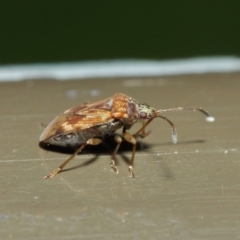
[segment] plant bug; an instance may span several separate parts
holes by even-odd
[[[144,138],[149,134],[145,132],[146,127],[150,124],[152,120],[158,117],[167,121],[170,125],[172,129],[172,137],[173,143],[177,143],[177,134],[174,124],[167,118],[161,115],[165,112],[186,110],[195,111],[199,111],[209,117],[208,113],[200,107],[182,107],[157,110],[145,104],[140,104],[134,99],[122,93],[117,93],[113,96],[104,100],[93,103],[87,103],[67,110],[62,114],[56,117],[44,130],[40,137],[40,144],[44,144],[63,147],[74,147],[78,149],[64,162],[55,170],[47,176],[45,176],[45,179],[50,179],[63,170],[64,167],[87,145],[98,145],[107,137],[113,135],[118,129],[122,128],[122,136],[116,134],[114,138],[117,144],[113,152],[111,159],[111,168],[118,174],[118,170],[115,164],[115,160],[118,149],[122,142],[122,138],[133,145],[132,153],[129,166],[129,171],[132,177],[134,177],[133,165],[137,142],[135,137],[140,137]],[[132,135],[128,131],[135,123],[141,121],[142,121],[142,126],[136,133]]]

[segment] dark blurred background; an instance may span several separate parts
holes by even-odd
[[[148,1],[141,1],[121,0],[116,1],[102,0],[73,1],[51,0],[32,1],[28,0],[14,1],[1,1],[0,14],[0,28],[1,32],[0,45],[0,64],[76,61],[107,59],[124,59],[128,58],[147,59],[175,59],[199,56],[240,55],[240,2],[236,0],[221,1],[201,0],[184,0],[162,1],[158,0]]]

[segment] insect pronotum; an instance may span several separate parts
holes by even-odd
[[[182,111],[182,110],[199,111],[209,117],[208,113],[200,107],[181,107],[157,110],[145,104],[139,104],[136,100],[121,93],[116,93],[114,96],[94,103],[87,103],[70,109],[55,118],[46,128],[40,136],[40,144],[44,144],[65,147],[74,147],[78,149],[64,162],[55,170],[44,178],[46,179],[50,179],[63,170],[64,167],[87,145],[98,145],[103,141],[105,137],[113,135],[118,129],[122,128],[122,136],[116,134],[114,138],[117,144],[113,152],[111,159],[111,168],[118,174],[118,170],[115,163],[116,154],[122,142],[122,138],[133,145],[132,155],[129,164],[129,171],[132,177],[134,177],[133,165],[137,142],[136,137],[145,137],[149,134],[144,131],[154,118],[161,118],[167,121],[170,125],[172,129],[172,137],[173,143],[177,143],[177,134],[174,124],[167,118],[161,114],[165,112]],[[127,131],[138,121],[142,121],[142,126],[135,134],[131,134]]]

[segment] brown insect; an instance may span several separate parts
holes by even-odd
[[[114,171],[118,173],[115,163],[115,158],[118,150],[123,138],[134,146],[132,152],[129,167],[129,171],[132,177],[134,177],[133,165],[136,148],[136,137],[144,137],[148,135],[145,131],[146,126],[154,119],[158,117],[167,121],[172,126],[172,135],[173,143],[177,143],[177,137],[176,130],[173,123],[168,119],[161,115],[163,112],[188,110],[201,112],[207,116],[209,116],[205,110],[197,107],[182,107],[157,110],[145,104],[139,104],[136,100],[121,93],[116,93],[114,96],[95,103],[87,103],[70,109],[55,118],[46,128],[40,136],[40,143],[57,146],[66,147],[77,147],[77,149],[71,156],[49,175],[44,177],[46,179],[50,179],[63,170],[64,167],[87,145],[98,145],[107,137],[113,135],[118,129],[122,128],[122,135],[116,135],[114,138],[117,144],[111,158],[111,166]],[[133,135],[127,132],[137,121],[142,121],[142,127]]]

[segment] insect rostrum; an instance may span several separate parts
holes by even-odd
[[[177,137],[176,130],[173,123],[168,119],[162,115],[163,112],[188,110],[201,112],[207,116],[209,116],[207,112],[200,108],[196,107],[182,107],[157,110],[145,104],[140,104],[134,99],[122,93],[116,93],[114,96],[94,103],[87,103],[70,109],[53,119],[40,136],[40,143],[57,146],[68,147],[77,147],[77,150],[63,163],[55,170],[47,176],[45,176],[45,179],[50,179],[60,172],[77,154],[81,152],[86,145],[99,145],[105,137],[110,135],[114,135],[115,131],[122,128],[122,135],[116,135],[114,138],[117,144],[113,152],[111,159],[111,166],[114,171],[118,172],[115,162],[116,155],[123,138],[124,139],[133,145],[132,155],[130,160],[129,171],[132,177],[134,177],[133,165],[136,148],[136,137],[140,136],[142,138],[148,135],[145,131],[147,125],[154,119],[158,117],[164,119],[171,125],[173,142],[177,143]],[[127,131],[138,121],[142,121],[142,126],[135,134],[131,134]]]

